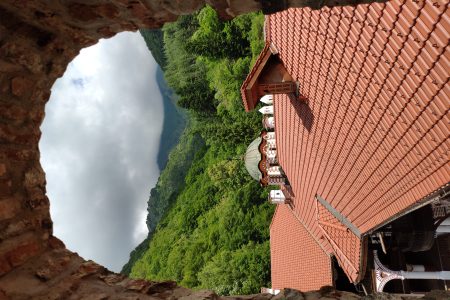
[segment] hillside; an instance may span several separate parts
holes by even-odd
[[[160,171],[164,168],[167,162],[168,157],[171,150],[178,142],[181,135],[186,125],[186,112],[181,108],[176,105],[176,96],[172,90],[167,84],[165,80],[163,71],[166,67],[167,61],[164,49],[163,32],[159,29],[154,30],[146,29],[141,29],[139,31],[153,57],[158,64],[160,68],[157,69],[156,80],[163,99],[163,107],[164,113],[163,130],[161,135],[159,151],[158,152],[157,161]]]
[[[262,29],[264,18],[261,14],[245,15],[222,23],[213,9],[206,7],[196,14],[180,17],[177,22],[163,26],[164,52],[168,60],[164,74],[169,85],[178,96],[178,104],[188,110],[189,123],[178,145],[170,156],[168,163],[150,197],[148,223],[152,235],[132,253],[132,258],[123,271],[133,277],[154,280],[174,280],[185,287],[213,289],[220,294],[246,294],[258,292],[261,286],[270,286],[269,227],[274,208],[266,201],[267,191],[249,176],[244,166],[243,156],[249,143],[259,134],[261,116],[256,112],[245,114],[241,103],[239,87],[263,45]],[[196,146],[189,147],[187,141]]]
[[[156,78],[159,89],[163,98],[163,109],[164,113],[163,128],[160,140],[160,145],[157,158],[157,162],[160,170],[163,170],[166,165],[170,152],[178,143],[181,135],[186,126],[187,119],[186,112],[181,108],[176,105],[176,96],[170,88],[168,87],[164,78],[164,73],[159,67],[156,74]]]
[[[153,29],[155,30],[147,29],[140,29],[139,31],[152,55],[155,60],[163,71],[167,64],[167,60],[164,51],[163,32],[159,29]]]
[[[205,147],[204,140],[197,134],[192,134],[188,129],[184,133],[181,137],[179,142],[176,146],[170,153],[167,164],[161,174],[155,187],[151,190],[148,205],[147,225],[149,232],[148,237],[130,253],[130,259],[120,272],[128,275],[131,271],[133,265],[142,255],[148,248],[148,244],[152,237],[158,223],[171,205],[177,198],[181,189],[184,187],[184,179],[188,171],[192,164],[195,154],[201,149]]]

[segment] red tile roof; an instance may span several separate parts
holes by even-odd
[[[352,281],[357,281],[360,270],[360,258],[363,241],[358,237],[339,221],[336,217],[332,215],[328,209],[321,204],[317,202],[317,221],[323,235],[330,244],[333,250],[332,250],[339,262],[341,267]]]
[[[303,291],[316,290],[325,285],[332,285],[331,261],[329,256],[322,250],[318,244],[295,217],[287,205],[278,205],[274,215],[270,230],[271,256],[272,282],[272,288],[276,289],[289,288],[293,288]]]
[[[403,211],[412,207],[429,194],[450,182],[449,100],[450,96],[449,75],[450,66],[449,37],[450,20],[448,2],[395,0],[384,3],[376,3],[354,7],[333,7],[314,11],[308,8],[288,10],[266,17],[266,38],[276,46],[281,60],[294,79],[299,81],[301,94],[308,98],[307,105],[285,95],[274,95],[274,102],[277,148],[280,163],[292,186],[294,197],[293,213],[325,250],[335,255],[351,280],[358,280],[364,249],[351,232],[344,238],[318,224],[318,207],[315,197],[317,193],[364,234],[390,220]],[[282,264],[275,263],[272,270],[276,284],[283,285],[279,280]],[[287,247],[297,249],[300,244],[293,240]],[[299,270],[299,276],[307,276]],[[283,238],[274,236],[273,241]]]

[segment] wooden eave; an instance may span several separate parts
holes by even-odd
[[[266,42],[265,46],[261,52],[253,67],[243,83],[241,87],[241,94],[244,106],[246,111],[248,112],[253,109],[254,109],[259,99],[254,99],[258,96],[256,91],[254,89],[256,81],[257,83],[258,78],[272,55],[278,54],[278,51],[275,46],[271,43]]]

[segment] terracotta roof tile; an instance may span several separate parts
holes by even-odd
[[[325,285],[332,285],[331,261],[329,257],[319,246],[305,229],[294,216],[288,207],[284,205],[279,205],[274,215],[270,230],[271,232],[271,256],[272,278],[272,288],[276,289],[289,288],[293,288],[303,291],[316,290]],[[293,248],[291,245],[297,245]]]
[[[314,11],[307,8],[288,10],[266,17],[266,40],[275,44],[284,65],[300,86],[300,92],[310,100],[305,104],[285,95],[275,95],[274,102],[277,146],[280,163],[288,177],[295,197],[292,212],[328,253],[334,253],[351,279],[357,278],[351,268],[360,269],[360,251],[348,243],[356,244],[353,237],[333,240],[331,244],[321,237],[323,228],[318,225],[315,195],[319,194],[363,233],[382,224],[450,181],[449,155],[450,151],[449,128],[449,70],[450,60],[448,27],[450,29],[449,4],[444,2],[395,0],[390,2],[350,7],[326,8]],[[272,271],[277,281],[279,268],[286,265],[274,263]],[[286,215],[285,209],[277,209],[277,214]],[[272,241],[272,247],[276,240],[284,238],[275,236]],[[299,246],[292,242],[291,248]]]

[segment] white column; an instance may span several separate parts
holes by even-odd
[[[285,204],[286,202],[286,198],[282,190],[271,190],[269,193],[269,201],[273,204]]]
[[[436,236],[440,236],[445,234],[450,233],[450,217],[447,217],[444,221],[440,223],[440,224],[436,229]]]
[[[276,143],[275,139],[269,139],[267,140],[267,144],[269,148],[269,149],[274,150],[276,149]]]
[[[267,174],[270,176],[275,177],[282,176],[281,170],[279,166],[272,166],[274,167],[269,167],[267,171]]]
[[[264,127],[268,129],[272,129],[276,127],[275,126],[274,117],[265,117],[264,120]]]
[[[394,271],[383,265],[379,259],[376,251],[374,251],[374,263],[376,278],[376,286],[377,292],[382,292],[386,283],[397,278],[402,280],[407,279],[425,279],[446,280],[450,280],[450,271],[438,271],[434,272],[418,271]],[[422,268],[416,265],[416,269],[422,269]]]
[[[273,105],[269,105],[271,106],[265,106],[260,109],[259,108],[259,112],[263,114],[264,115],[269,115],[269,114],[273,115]]]
[[[272,139],[275,140],[275,132],[267,132],[265,138],[268,140]]]
[[[443,221],[442,221],[436,230],[436,233],[450,233],[450,217],[448,217]]]
[[[267,161],[272,164],[273,164],[277,163],[276,150],[268,150],[266,151]]]
[[[446,280],[450,280],[450,271],[410,271],[412,272],[404,271],[399,271],[401,276],[405,279],[425,279]]]
[[[271,164],[275,164],[279,162],[278,161],[276,157],[271,157],[269,158],[268,156],[267,161],[267,162]]]
[[[284,185],[285,183],[285,178],[283,177],[269,177],[268,180],[268,185]]]
[[[273,104],[273,95],[269,94],[267,95],[263,95],[265,96],[261,97],[260,101],[265,104],[269,104],[267,105]]]
[[[436,228],[436,233],[450,233],[450,225],[441,225],[443,224],[439,225],[437,229]]]
[[[273,149],[267,149],[266,152],[266,156],[269,158],[276,157],[277,151]]]
[[[426,266],[422,265],[406,264],[406,268],[408,272],[425,272],[425,267]]]

